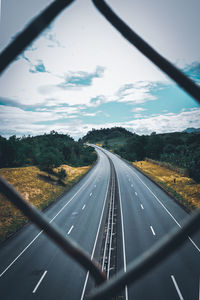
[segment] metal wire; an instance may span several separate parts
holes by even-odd
[[[92,0],[92,1],[96,7],[107,20],[120,32],[125,39],[126,39],[133,45],[166,74],[173,80],[189,94],[198,102],[200,103],[200,87],[198,86],[188,77],[165,58],[162,56],[155,50],[137,34],[121,19],[117,16],[109,6],[102,0]]]
[[[16,57],[35,39],[53,20],[56,16],[72,3],[75,0],[56,0],[51,4],[41,13],[36,17],[33,20],[8,46],[4,49],[0,56],[0,74],[6,69],[11,62],[13,62]]]
[[[0,177],[0,188],[2,193],[14,204],[32,221],[36,224],[60,247],[86,269],[90,271],[97,284],[102,284],[94,290],[91,295],[91,299],[95,300],[100,299],[107,299],[115,295],[124,288],[124,286],[135,281],[148,272],[184,243],[188,239],[188,235],[195,233],[198,229],[200,224],[200,211],[198,211],[186,220],[182,226],[182,229],[174,229],[170,234],[159,240],[156,245],[128,265],[126,273],[120,272],[114,277],[110,279],[105,283],[106,278],[105,274],[101,272],[101,268],[96,261],[91,261],[89,256],[74,242],[70,239],[64,236],[56,226],[49,223],[48,219],[34,207],[27,203],[15,189]],[[92,0],[94,4],[97,8],[110,23],[132,44],[149,59],[189,94],[200,104],[200,89],[193,81],[157,52],[119,18],[103,0]],[[23,32],[19,34],[16,38],[0,55],[0,75],[8,66],[50,23],[54,18],[75,0],[56,0],[51,4],[28,25]]]

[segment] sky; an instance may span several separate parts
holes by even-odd
[[[100,14],[89,0],[77,0],[58,16],[51,24],[7,69],[0,78],[0,135],[7,137],[11,136],[36,135],[55,131],[69,134],[76,139],[80,138],[93,128],[99,129],[117,126],[121,126],[140,135],[155,132],[160,133],[180,131],[193,127],[200,128],[200,108],[198,104],[120,35]],[[109,0],[109,4],[113,9],[130,27],[164,56],[189,76],[200,85],[200,20],[199,16],[200,0],[134,0]],[[0,38],[0,51],[2,51],[29,22],[37,14],[53,1],[47,0],[1,0]]]

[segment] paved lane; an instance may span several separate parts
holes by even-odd
[[[123,161],[116,156],[104,150],[112,160],[115,166],[118,178],[121,198],[121,210],[123,225],[121,236],[121,243],[123,243],[123,233],[124,235],[124,256],[123,261],[127,264],[139,255],[150,248],[160,238],[167,234],[174,227],[181,227],[181,221],[186,217],[187,213],[164,192],[157,186],[139,172]],[[170,299],[177,300],[184,299],[199,300],[200,259],[200,235],[198,232],[192,239],[188,239],[184,246],[162,263],[150,273],[133,285],[128,286],[126,295],[126,299],[143,300],[155,300],[159,299],[166,300]]]
[[[46,299],[50,300],[57,299],[61,300],[64,299],[80,299],[81,297],[86,277],[86,271],[73,261],[67,257],[41,232],[32,225],[28,225],[14,237],[7,241],[0,250],[0,291],[1,299],[6,300],[21,299]],[[54,222],[58,225],[65,235],[71,237],[91,255],[99,255],[94,250],[98,250],[99,246],[97,242],[97,238],[101,239],[103,231],[100,225],[104,222],[104,213],[106,209],[106,197],[110,175],[110,165],[106,156],[100,151],[98,151],[99,157],[97,164],[81,181],[56,203],[49,208],[45,213],[49,217],[50,222]]]

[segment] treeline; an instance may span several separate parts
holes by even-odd
[[[73,138],[68,135],[64,134],[60,134],[54,131],[51,131],[50,134],[46,134],[32,137],[33,136],[18,138],[15,136],[11,136],[8,140],[0,135],[0,168],[9,167],[19,167],[32,165],[36,165],[41,169],[46,171],[50,171],[54,168],[62,164],[67,164],[73,166],[83,166],[91,164],[96,160],[96,154],[93,148],[85,146],[81,140],[77,142],[73,140]]]
[[[103,128],[98,130],[94,129],[93,129],[86,134],[82,139],[83,142],[87,142],[88,141],[91,143],[95,143],[104,141],[104,144],[108,144],[109,140],[111,139],[115,139],[115,138],[119,139],[131,137],[134,135],[133,133],[128,131],[124,128],[120,127],[115,127],[111,128]]]
[[[145,135],[141,136],[134,134],[133,137],[129,138],[124,145],[120,147],[115,149],[115,152],[127,159],[131,161],[135,161],[142,160],[147,157],[156,160],[167,162],[175,166],[186,169],[188,175],[194,179],[195,181],[200,182],[200,133],[179,133],[175,133],[159,134],[153,133],[149,136]]]
[[[150,135],[144,135],[140,136],[125,129],[120,127],[111,128],[96,130],[94,129],[88,132],[86,136],[81,139],[85,142],[96,143],[101,143],[105,147],[112,150],[124,158],[131,161],[139,161],[148,158],[169,163],[176,167],[185,169],[189,176],[193,178],[195,181],[200,182],[200,132],[180,132],[161,134],[157,134],[154,132]]]

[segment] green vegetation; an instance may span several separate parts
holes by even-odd
[[[102,144],[106,148],[113,151],[129,161],[139,161],[148,158],[159,161],[168,163],[174,167],[184,169],[185,174],[186,173],[197,182],[200,182],[200,135],[199,131],[190,133],[186,132],[180,132],[161,134],[156,134],[154,131],[150,136],[144,135],[140,136],[130,132],[123,128],[117,127],[108,129],[92,130],[82,139],[87,142]]]
[[[53,130],[51,133],[33,137],[29,136],[27,137],[17,138],[16,136],[12,136],[8,139],[0,136],[0,168],[17,167],[21,167],[34,165],[39,167],[41,170],[46,171],[51,173],[52,169],[62,164],[65,164],[73,166],[84,166],[92,164],[96,159],[96,154],[93,148],[85,146],[81,140],[75,142],[69,135],[59,134]],[[58,176],[64,176],[64,172]]]
[[[0,175],[10,182],[22,195],[26,201],[40,209],[44,209],[59,196],[66,191],[84,175],[89,170],[96,159],[96,153],[92,147],[87,147],[80,139],[77,143],[69,136],[52,131],[48,134],[32,137],[31,136],[19,138],[12,136],[8,139],[0,136]],[[0,242],[4,240],[10,235],[16,231],[28,222],[27,218],[8,201],[4,196],[0,194]]]
[[[124,145],[126,143],[127,139],[135,135],[123,128],[119,127],[113,127],[115,128],[110,128],[97,130],[93,129],[86,134],[82,139],[83,142],[88,142],[92,143],[97,144],[97,143],[109,149],[113,149],[115,148],[117,149]]]

